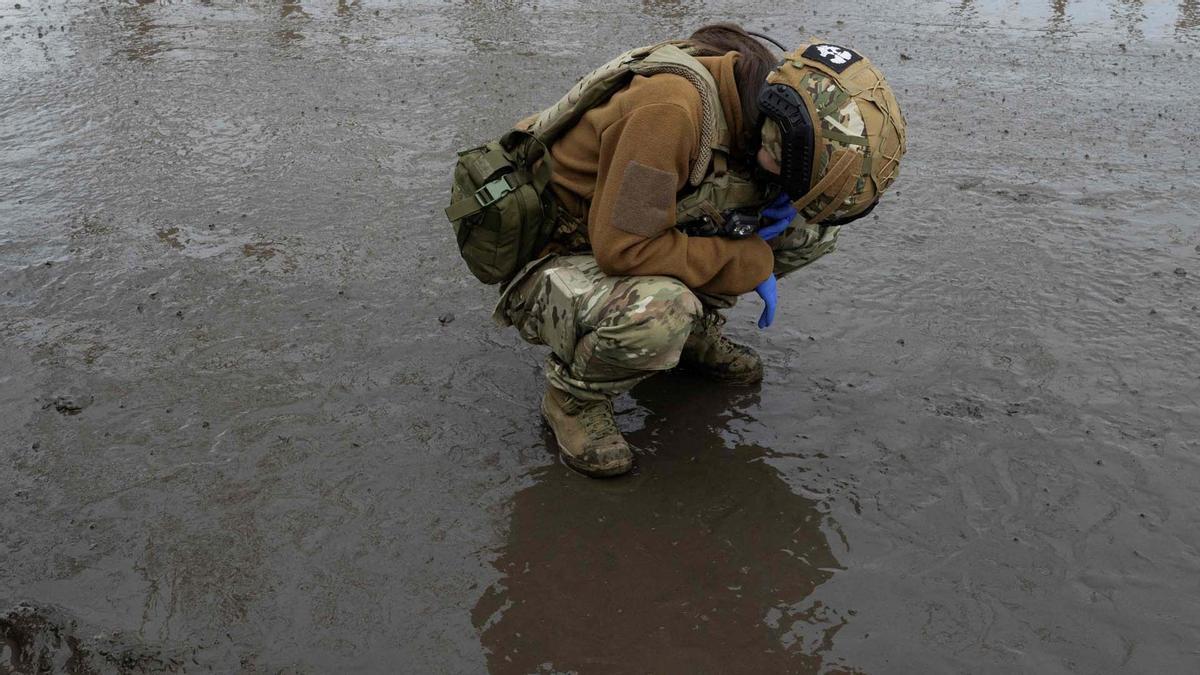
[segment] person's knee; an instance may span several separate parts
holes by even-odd
[[[625,304],[596,330],[600,343],[597,355],[614,364],[640,370],[663,370],[675,367],[686,339],[703,310],[700,301],[686,286],[677,280],[666,278],[656,278],[643,281]]]
[[[695,322],[704,313],[701,303],[694,293],[680,282],[673,281],[654,294],[648,305],[649,321],[654,333],[662,342],[663,346],[673,345],[677,342],[681,345],[691,331]]]

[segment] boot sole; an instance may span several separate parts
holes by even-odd
[[[594,478],[604,478],[622,475],[630,471],[633,465],[633,460],[610,467],[595,468],[582,462],[566,452],[563,446],[559,441],[544,409],[542,409],[542,420],[550,430],[555,439],[555,443],[558,448],[558,454],[564,463],[573,470],[586,476]]]
[[[617,466],[613,468],[601,469],[593,469],[575,459],[571,456],[562,450],[561,444],[559,447],[559,455],[562,459],[571,469],[588,477],[595,478],[606,478],[619,476],[629,472],[632,468],[632,461]]]

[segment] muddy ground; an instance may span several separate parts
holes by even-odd
[[[0,672],[356,672],[1196,672],[1200,667],[1200,106],[1200,3],[1123,0],[857,3],[288,0],[5,1],[0,6],[0,613]],[[604,483],[580,478],[555,461],[538,417],[540,351],[488,322],[495,291],[469,279],[441,217],[453,152],[496,135],[511,121],[553,101],[581,73],[627,47],[679,35],[715,19],[734,19],[792,42],[812,33],[862,49],[888,73],[909,119],[910,149],[900,180],[876,214],[843,233],[839,252],[782,283],[777,325],[758,332],[753,297],[733,312],[730,331],[760,349],[769,371],[760,390],[728,391],[676,375],[659,376],[617,401],[620,423],[641,450],[636,475]]]

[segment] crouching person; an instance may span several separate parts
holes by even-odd
[[[564,462],[591,476],[614,476],[630,470],[634,455],[614,422],[611,400],[648,377],[679,365],[733,385],[760,382],[764,369],[756,352],[723,336],[721,310],[754,291],[765,305],[757,325],[765,329],[774,320],[778,278],[832,251],[841,227],[868,212],[895,177],[904,148],[904,122],[892,92],[874,66],[853,50],[824,43],[810,42],[777,60],[763,43],[737,26],[722,24],[702,28],[686,40],[633,50],[594,70],[554,106],[526,120],[500,141],[462,154],[448,217],[454,222],[460,250],[477,278],[505,284],[493,318],[502,325],[513,325],[527,342],[549,346],[542,413],[555,435]]]

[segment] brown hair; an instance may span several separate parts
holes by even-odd
[[[716,23],[700,27],[687,40],[695,48],[695,56],[720,56],[731,51],[739,52],[739,56],[734,66],[734,75],[741,106],[743,137],[737,142],[742,154],[755,152],[759,144],[757,123],[760,115],[758,98],[767,76],[779,61],[765,45],[740,26],[732,23]]]

